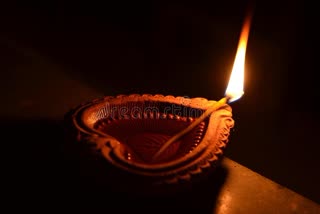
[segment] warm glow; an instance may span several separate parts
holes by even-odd
[[[228,102],[232,102],[240,98],[241,98],[244,93],[244,77],[245,61],[245,57],[247,44],[249,33],[251,18],[252,17],[248,17],[245,21],[243,27],[240,37],[240,38],[236,55],[233,67],[226,92],[226,96],[230,98]]]

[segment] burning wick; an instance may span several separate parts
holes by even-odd
[[[251,21],[251,14],[249,14],[244,23],[241,33],[237,51],[233,67],[228,85],[226,91],[226,96],[211,106],[199,117],[186,128],[175,135],[162,145],[162,146],[153,157],[153,160],[157,159],[172,143],[176,141],[194,128],[206,118],[221,107],[227,103],[232,102],[239,99],[244,93],[243,87],[244,85],[244,78],[245,56],[249,32]]]

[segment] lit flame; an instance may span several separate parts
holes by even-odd
[[[248,16],[245,21],[243,27],[240,37],[240,38],[236,55],[233,67],[229,81],[226,91],[226,96],[229,97],[229,102],[232,102],[240,98],[241,98],[244,93],[244,78],[245,58],[246,50],[249,33],[250,26],[251,22],[251,16]]]

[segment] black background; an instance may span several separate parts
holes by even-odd
[[[55,147],[47,145],[46,141],[58,141],[61,133],[47,130],[60,130],[57,124],[67,110],[83,101],[105,95],[144,93],[207,98],[217,100],[223,96],[232,66],[248,1],[164,1],[96,2],[34,1],[26,3],[12,3],[1,8],[1,57],[3,110],[1,114],[3,130],[12,132],[10,140],[5,144],[14,144],[13,155],[9,159],[14,162],[16,156],[23,157],[27,167],[22,167],[19,161],[10,170],[18,173],[17,184],[22,178],[34,180],[32,173],[40,174],[34,165],[40,163],[48,166],[43,168],[45,174],[56,167],[54,160],[59,156]],[[239,100],[231,104],[236,125],[232,133],[226,156],[263,175],[319,203],[320,199],[319,147],[318,79],[316,75],[319,70],[316,54],[317,32],[317,17],[314,5],[294,1],[280,2],[272,0],[256,2],[248,44],[246,60],[245,95]],[[20,167],[24,172],[17,172]]]

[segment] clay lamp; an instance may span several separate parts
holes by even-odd
[[[218,101],[213,101],[202,98],[190,98],[159,95],[140,94],[110,96],[88,102],[78,106],[72,110],[66,115],[66,119],[69,147],[77,157],[82,166],[90,176],[94,176],[102,183],[118,189],[151,192],[165,191],[179,188],[204,177],[218,165],[222,157],[228,142],[230,131],[233,127],[232,110],[228,103],[239,99],[243,93],[245,52],[249,31],[249,20],[247,20],[242,31],[236,56],[225,97]]]

